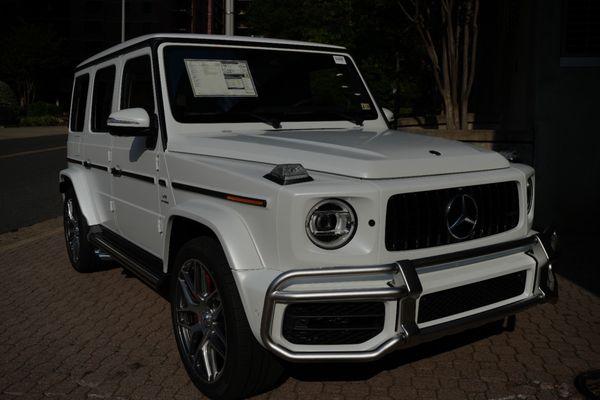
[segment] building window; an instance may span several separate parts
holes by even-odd
[[[600,65],[600,1],[596,0],[563,0],[563,19],[561,37],[561,66],[596,66]]]

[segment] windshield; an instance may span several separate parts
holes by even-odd
[[[341,55],[292,51],[243,48],[223,48],[192,46],[167,46],[164,52],[168,93],[173,116],[180,123],[265,122],[277,128],[282,121],[323,121],[346,120],[362,126],[363,121],[376,119],[378,115],[367,91],[350,59]]]

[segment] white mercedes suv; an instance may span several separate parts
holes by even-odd
[[[69,257],[76,271],[94,271],[102,257],[111,256],[132,274],[171,299],[173,329],[182,361],[193,383],[210,398],[240,398],[267,389],[282,372],[281,362],[371,361],[394,350],[511,316],[523,308],[556,298],[557,288],[551,264],[554,235],[532,231],[534,207],[534,171],[526,165],[512,164],[497,153],[457,142],[389,129],[390,112],[378,106],[348,51],[338,46],[270,39],[186,34],[161,34],[140,37],[106,50],[80,64],[75,71],[68,142],[68,168],[60,172],[60,188],[64,196],[64,226]]]

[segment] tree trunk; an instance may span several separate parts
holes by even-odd
[[[197,31],[197,0],[191,0],[191,8],[190,29],[190,33],[196,33]]]
[[[415,26],[418,32],[430,60],[437,88],[442,98],[446,123],[446,129],[469,129],[468,118],[468,107],[475,69],[478,27],[477,23],[479,4],[479,0],[399,0],[402,11]],[[432,20],[431,15],[440,15],[439,25],[441,36],[436,42],[432,38],[431,33],[436,22]],[[430,10],[435,7],[439,7],[439,14]],[[408,6],[412,6],[411,13]]]
[[[213,32],[213,1],[211,0],[207,0],[207,34],[212,34]]]

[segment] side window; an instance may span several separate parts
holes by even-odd
[[[131,59],[126,62],[124,67],[123,74],[121,97],[121,109],[141,107],[145,109],[151,116],[154,112],[155,108],[150,57],[147,55]]]
[[[94,132],[108,132],[107,121],[111,111],[116,71],[116,67],[112,65],[97,71],[94,79],[92,101],[91,124],[91,130]]]
[[[83,132],[86,105],[89,82],[89,73],[76,78],[74,84],[73,96],[70,114],[70,130],[74,132]]]

